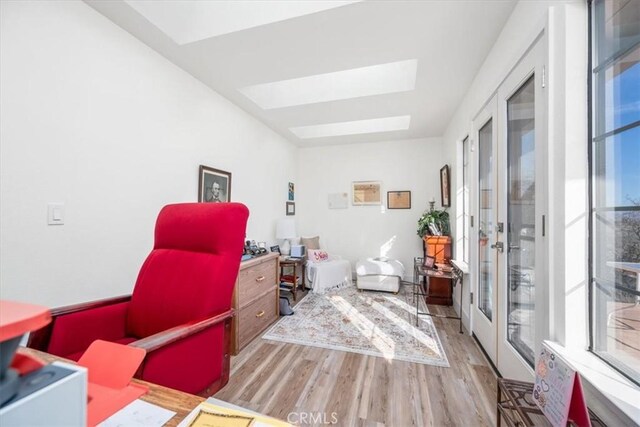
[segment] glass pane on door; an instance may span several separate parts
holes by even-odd
[[[493,208],[493,181],[492,164],[493,160],[492,131],[492,120],[490,120],[480,129],[478,138],[479,154],[479,248],[479,284],[478,307],[490,321],[493,311],[492,300],[494,278],[493,273],[493,262],[494,250],[489,247],[493,241],[493,219],[494,215]]]
[[[533,76],[507,101],[507,144],[508,172],[507,212],[508,232],[507,261],[509,289],[508,296],[507,332],[509,341],[521,355],[533,366],[534,357],[535,319],[535,185],[535,121],[534,77]]]

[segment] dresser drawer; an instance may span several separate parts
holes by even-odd
[[[239,331],[238,342],[239,348],[243,348],[247,344],[257,335],[265,329],[277,319],[278,313],[276,309],[277,305],[277,288],[259,298],[252,303],[240,309],[238,316]]]
[[[277,285],[276,280],[276,263],[272,260],[240,270],[238,280],[237,297],[238,307],[243,307],[252,302],[258,296],[263,294],[269,289]]]

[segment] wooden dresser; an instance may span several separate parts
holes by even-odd
[[[235,355],[265,329],[279,318],[279,288],[278,284],[279,262],[279,257],[277,253],[270,253],[241,263],[233,298],[233,308],[237,311],[232,323],[232,354]]]

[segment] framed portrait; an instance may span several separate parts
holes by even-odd
[[[411,209],[411,191],[388,191],[387,194],[387,209]]]
[[[352,183],[352,205],[381,205],[381,183],[378,181],[358,181]]]
[[[230,198],[231,186],[231,173],[202,165],[199,166],[199,187],[198,202],[228,202],[232,199]]]
[[[288,200],[290,201],[294,201],[294,183],[290,182],[288,184]]]
[[[280,251],[279,245],[273,245],[275,246],[271,246],[270,249],[271,252],[277,252],[278,254],[282,253]]]
[[[289,216],[295,215],[295,203],[293,202],[286,202],[286,215]]]
[[[451,207],[450,194],[450,179],[449,166],[445,164],[440,170],[441,197],[441,203],[442,207]]]

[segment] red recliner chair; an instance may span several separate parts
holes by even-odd
[[[52,310],[53,321],[46,327],[31,334],[28,346],[76,361],[94,340],[99,339],[140,347],[147,350],[147,355],[136,375],[140,379],[187,392],[207,396],[214,394],[228,382],[230,357],[229,350],[231,340],[232,296],[240,262],[249,210],[240,203],[188,203],[164,206],[156,222],[154,247],[141,268],[132,295],[87,303]]]

